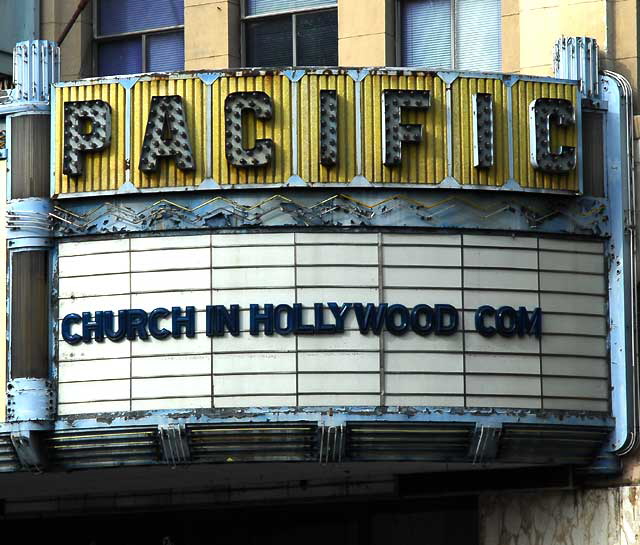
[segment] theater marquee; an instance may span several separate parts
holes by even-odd
[[[494,77],[412,71],[355,70],[297,71],[276,72],[236,72],[143,76],[56,84],[53,194],[162,188],[212,188],[241,185],[412,184],[427,186],[548,190],[575,193],[580,192],[580,103],[577,85],[559,80],[502,75]]]
[[[282,232],[208,233],[173,236],[127,235],[63,241],[59,243],[57,346],[60,413],[200,407],[253,407],[335,405],[396,405],[543,408],[607,412],[609,405],[606,292],[604,250],[602,240],[460,232]]]

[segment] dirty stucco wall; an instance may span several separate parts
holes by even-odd
[[[621,487],[568,491],[550,491],[510,494],[487,494],[480,497],[479,507],[480,545],[632,545],[640,543],[640,486]]]

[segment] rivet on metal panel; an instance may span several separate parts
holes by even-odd
[[[90,100],[88,101],[73,101],[64,103],[64,142],[63,173],[68,176],[76,177],[82,175],[84,163],[83,158],[84,154],[102,150],[110,145],[111,137],[111,107],[107,102],[100,100]],[[84,126],[87,122],[91,125],[89,132],[84,132]]]
[[[562,146],[556,151],[551,150],[551,123],[558,127],[565,127],[575,124],[575,113],[572,103],[567,99],[542,98],[532,101],[529,108],[530,132],[530,158],[532,166],[537,169],[546,172],[558,174],[567,174],[576,167],[576,148],[572,146]]]
[[[338,106],[337,91],[333,90],[320,90],[320,161],[322,165],[329,167],[337,165],[338,151],[338,123],[337,119],[338,111]]]
[[[488,93],[477,93],[472,95],[473,119],[474,166],[481,168],[490,168],[494,163],[494,144],[493,121],[493,106],[492,95]]]
[[[423,127],[419,125],[401,123],[402,109],[417,109],[428,110],[431,104],[430,91],[420,91],[384,90],[382,98],[383,124],[384,135],[383,146],[384,164],[388,166],[396,166],[401,164],[402,153],[402,143],[416,143],[423,140]]]
[[[187,120],[182,99],[178,94],[169,96],[156,96],[152,97],[139,165],[139,169],[145,172],[153,172],[157,170],[157,158],[162,157],[173,157],[177,168],[184,171],[196,169],[189,138]]]
[[[252,92],[235,92],[228,95],[225,100],[225,154],[230,164],[240,167],[256,167],[268,165],[271,161],[273,154],[273,141],[269,139],[256,139],[253,148],[245,148],[243,141],[242,119],[244,111],[252,111],[257,119],[269,120],[272,116],[273,108],[271,99],[265,92],[259,91]]]

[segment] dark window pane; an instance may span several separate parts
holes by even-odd
[[[337,10],[326,11],[296,15],[297,56],[296,64],[300,66],[336,66],[338,62],[338,37]]]
[[[291,16],[274,17],[261,21],[255,21],[247,22],[245,27],[246,37],[246,66],[263,66],[267,67],[288,66],[293,65],[292,36],[292,27]]]
[[[171,71],[184,69],[184,35],[183,31],[169,33],[153,34],[148,35],[146,39],[147,53],[147,62],[146,71],[154,72],[159,71]]]
[[[99,44],[98,53],[98,75],[105,76],[119,74],[139,73],[142,72],[142,63],[141,38],[137,37],[136,38],[121,40]]]
[[[99,35],[106,35],[138,31],[142,30],[172,26],[184,24],[184,0],[137,0],[99,0]]]

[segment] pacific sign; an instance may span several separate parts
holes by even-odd
[[[418,304],[411,308],[400,304],[328,303],[313,304],[312,318],[307,316],[302,304],[251,304],[249,311],[249,334],[254,335],[308,335],[345,333],[345,320],[352,314],[361,334],[372,333],[379,336],[384,330],[395,335],[403,335],[411,331],[421,336],[438,335],[451,335],[459,331],[460,325],[459,311],[450,304]],[[148,312],[141,309],[126,309],[117,311],[102,311],[67,314],[62,320],[61,331],[64,341],[73,344],[109,341],[136,340],[195,337],[197,329],[197,312],[194,306],[165,308],[160,307]],[[486,337],[497,335],[507,337],[531,335],[540,338],[542,331],[542,312],[540,308],[529,310],[524,307],[503,306],[496,308],[483,304],[475,312],[474,323],[476,332]],[[243,330],[239,305],[207,305],[205,311],[205,329],[207,337],[217,337],[226,335],[239,336]]]
[[[157,171],[160,160],[171,160],[180,171],[193,171],[196,167],[196,158],[192,148],[184,98],[179,95],[151,96],[138,168],[141,172],[150,173]],[[228,163],[238,168],[249,169],[269,166],[274,159],[274,141],[270,138],[257,138],[250,145],[245,137],[247,130],[246,123],[269,123],[274,115],[274,105],[271,97],[264,91],[230,92],[224,100],[225,157]],[[70,177],[82,176],[85,156],[100,153],[110,148],[112,136],[112,113],[110,104],[103,100],[68,101],[64,105],[64,128],[63,173]],[[575,126],[575,113],[571,101],[559,98],[542,98],[531,101],[529,108],[529,149],[531,165],[539,171],[554,174],[567,174],[576,168],[576,150],[575,146],[553,146],[553,132],[559,128],[569,128]],[[383,133],[381,156],[386,167],[399,167],[402,163],[403,147],[424,141],[424,126],[402,122],[403,114],[410,111],[428,111],[431,107],[431,90],[386,90],[381,91],[382,128]],[[494,166],[494,101],[491,93],[477,93],[472,95],[469,109],[473,111],[473,134],[474,168],[485,169]],[[316,134],[303,135],[303,139],[317,138],[319,142],[319,163],[328,168],[335,168],[340,161],[338,136],[339,132],[338,99],[336,90],[320,90],[318,106],[320,122]]]

